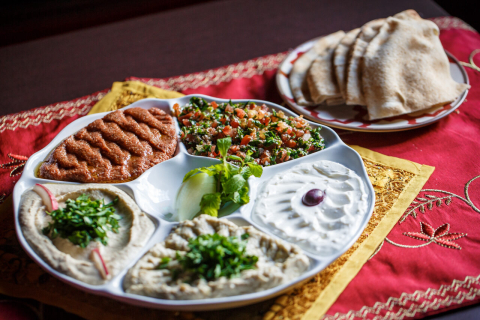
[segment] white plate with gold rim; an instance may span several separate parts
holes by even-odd
[[[176,152],[172,158],[151,168],[133,181],[112,184],[132,195],[139,206],[155,223],[156,229],[148,242],[125,269],[103,285],[89,285],[57,271],[48,264],[30,247],[23,234],[19,221],[19,209],[22,195],[37,183],[57,183],[72,184],[72,182],[65,182],[42,179],[35,176],[35,169],[60,142],[95,120],[104,117],[106,112],[83,117],[73,122],[66,127],[43,149],[32,155],[26,163],[22,176],[14,188],[13,196],[16,232],[20,243],[30,257],[46,271],[61,280],[75,287],[90,293],[108,297],[135,305],[170,310],[211,310],[237,307],[261,301],[281,294],[306,281],[325,268],[354,244],[368,223],[374,208],[374,192],[361,159],[357,152],[345,145],[334,131],[326,127],[322,127],[321,134],[325,140],[325,149],[298,159],[264,168],[264,172],[261,178],[249,178],[251,202],[225,218],[239,225],[251,225],[277,239],[277,236],[257,225],[250,218],[255,199],[254,195],[259,184],[267,180],[277,173],[287,170],[300,163],[328,160],[337,162],[354,171],[362,180],[368,195],[368,210],[361,218],[361,222],[347,243],[337,252],[327,255],[317,255],[304,251],[311,261],[310,268],[299,277],[288,283],[263,291],[235,296],[197,300],[167,300],[126,293],[122,285],[126,272],[155,244],[162,241],[177,223],[170,218],[173,211],[175,198],[183,177],[191,169],[218,163],[218,160],[188,154],[183,143],[179,143]],[[156,99],[145,99],[134,103],[127,108],[139,107],[146,109],[157,107],[171,114],[175,103],[185,105],[192,96],[201,97],[208,101],[225,102],[230,101],[201,95],[193,95],[180,98],[164,100]],[[251,101],[257,104],[265,104],[270,108],[283,111],[286,115],[297,116],[292,112],[269,101],[246,100],[231,100],[235,103]],[[177,122],[175,121],[176,132],[180,130]],[[310,123],[311,127],[318,127],[318,124]]]

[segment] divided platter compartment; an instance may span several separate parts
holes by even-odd
[[[19,209],[22,195],[37,183],[49,183],[72,184],[76,183],[42,179],[35,176],[35,170],[53,149],[66,138],[95,120],[104,117],[106,112],[83,117],[66,126],[48,146],[31,156],[27,162],[21,178],[16,184],[13,195],[16,231],[19,241],[29,256],[45,270],[61,280],[84,291],[141,306],[174,310],[189,310],[193,311],[222,309],[247,305],[280,295],[303,283],[325,268],[354,244],[369,221],[374,207],[374,192],[360,157],[354,150],[344,144],[333,130],[327,127],[322,127],[321,134],[325,141],[325,149],[301,158],[264,168],[262,178],[249,178],[251,202],[223,219],[227,219],[239,225],[250,225],[277,239],[275,234],[259,226],[252,220],[251,215],[257,189],[259,185],[277,173],[291,168],[299,163],[308,163],[320,160],[328,160],[338,162],[351,169],[361,178],[368,194],[368,208],[353,236],[339,251],[330,255],[317,255],[304,251],[311,261],[311,267],[299,277],[288,283],[263,291],[235,296],[197,300],[167,300],[126,293],[122,285],[126,272],[155,244],[164,240],[176,223],[172,217],[176,195],[185,174],[194,168],[212,165],[220,160],[188,154],[183,143],[179,142],[174,157],[151,168],[134,180],[124,183],[112,183],[133,197],[138,205],[155,223],[155,230],[148,242],[123,271],[103,285],[90,285],[60,273],[43,261],[26,240],[19,224]],[[192,96],[201,97],[208,101],[225,102],[230,101],[201,95],[191,95],[180,98],[164,100],[156,99],[145,99],[134,103],[126,108],[140,107],[146,109],[156,107],[172,114],[174,104],[185,105]],[[235,103],[250,101],[260,105],[265,104],[271,109],[282,110],[287,116],[298,116],[292,112],[271,102],[255,100],[231,100]],[[176,132],[180,132],[177,120],[175,122]],[[320,125],[310,122],[311,127],[319,127]]]
[[[433,123],[447,116],[459,107],[463,103],[468,93],[467,89],[454,101],[450,104],[443,106],[428,109],[409,114],[371,121],[366,120],[367,114],[366,107],[353,105],[315,106],[308,107],[297,104],[293,96],[289,82],[289,75],[293,66],[294,61],[310,49],[321,37],[306,42],[293,49],[279,66],[276,76],[276,86],[283,100],[294,110],[308,119],[331,127],[354,131],[373,132],[390,132],[408,130],[428,125]],[[450,61],[450,73],[455,82],[469,84],[469,79],[466,71],[457,59],[450,53],[445,51]]]

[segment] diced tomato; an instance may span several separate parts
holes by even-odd
[[[217,103],[214,101],[213,102],[212,100],[211,105],[213,108],[213,109],[217,109],[218,107]]]
[[[286,150],[282,150],[281,153],[280,157],[279,162],[281,162],[285,161],[286,155],[287,157],[287,152]]]
[[[267,126],[269,124],[270,120],[270,118],[268,117],[263,118],[262,120],[260,120],[263,125]]]
[[[239,152],[240,148],[238,145],[232,145],[229,149],[229,151],[233,154]]]
[[[234,108],[232,106],[228,105],[227,105],[225,109],[225,112],[232,113],[234,112]]]
[[[218,132],[218,135],[215,137],[218,139],[224,138],[225,136],[226,135],[222,132]]]
[[[247,145],[251,140],[252,139],[250,135],[246,135],[242,138],[241,143],[241,145]]]
[[[238,130],[235,128],[233,128],[231,134],[229,135],[233,138],[235,138],[237,136]]]
[[[255,108],[255,104],[253,103],[252,102],[249,106],[249,109],[252,110]]]
[[[312,144],[307,151],[310,152],[314,151],[315,149],[315,148]]]
[[[188,141],[189,141],[193,142],[195,139],[195,137],[191,134],[187,134],[186,139]]]
[[[233,128],[237,128],[239,126],[239,122],[234,119],[232,119],[230,123]]]
[[[180,138],[183,139],[185,135],[186,134],[182,131],[181,130]]]
[[[201,111],[197,111],[195,114],[195,118],[198,122],[199,121],[203,120],[205,116],[204,115]]]
[[[235,153],[237,154],[236,155],[244,159],[246,156],[247,155],[243,152],[239,151]]]
[[[292,132],[292,128],[290,127],[289,126],[286,132],[286,133],[290,135]]]
[[[301,137],[305,134],[303,130],[299,130],[297,129],[295,130],[295,134],[297,137]]]
[[[187,119],[183,119],[182,121],[184,126],[191,126],[191,124],[189,120]]]
[[[181,113],[180,111],[180,107],[178,103],[175,103],[173,107],[174,111],[174,115],[177,116]]]
[[[180,116],[179,118],[180,120],[187,119],[191,118],[193,116],[193,112],[191,112],[183,116]]]
[[[285,145],[290,148],[295,148],[297,144],[294,140],[287,140],[289,141],[285,142]]]
[[[221,124],[225,124],[227,120],[224,116],[222,119],[219,120],[223,123]]]
[[[265,150],[260,156],[260,162],[263,166],[264,165],[268,162],[270,162],[270,152],[267,150]]]
[[[223,131],[223,132],[226,136],[230,136],[232,132],[232,127],[227,125],[227,127],[226,125],[222,131]]]
[[[281,136],[281,140],[284,142],[285,142],[290,139],[289,135],[286,134],[282,134]]]
[[[217,121],[213,121],[211,124],[212,129],[213,128],[216,128],[218,126],[218,122]]]
[[[235,110],[237,116],[241,119],[243,119],[245,115],[245,111],[243,109],[237,108]]]

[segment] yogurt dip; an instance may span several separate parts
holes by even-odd
[[[361,179],[355,172],[336,162],[322,160],[311,163],[304,163],[275,175],[260,187],[252,214],[252,219],[262,227],[267,229],[282,238],[297,245],[314,254],[327,255],[336,253],[346,244],[357,231],[363,216],[367,213],[368,203],[368,196],[365,185]],[[321,189],[325,194],[323,201],[315,206],[307,206],[302,201],[303,196],[312,189]]]

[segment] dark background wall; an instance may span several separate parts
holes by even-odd
[[[139,16],[215,0],[163,0],[159,1],[143,0],[132,1],[128,0],[70,0],[66,1],[50,0],[39,1],[31,0],[16,0],[3,4],[0,8],[0,46],[18,43],[99,25]],[[452,15],[461,18],[476,29],[480,31],[480,19],[474,16],[478,11],[476,6],[472,7],[472,1],[458,0],[436,0],[437,3]],[[385,0],[385,6],[391,0]]]

